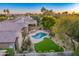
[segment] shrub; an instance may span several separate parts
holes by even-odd
[[[55,22],[55,18],[52,16],[45,16],[41,19],[41,23],[43,27],[43,28],[47,29],[51,29],[52,27],[53,25],[54,27]]]
[[[6,56],[13,56],[14,54],[14,49],[12,48],[6,48],[7,51],[5,52],[7,53]]]
[[[79,48],[77,48],[74,53],[74,55],[79,56]]]

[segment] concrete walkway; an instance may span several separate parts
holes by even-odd
[[[28,53],[22,54],[24,53],[15,55],[16,56],[73,56],[73,51],[66,51],[64,52],[57,52],[45,53],[38,53],[34,52]]]

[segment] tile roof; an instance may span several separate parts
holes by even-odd
[[[21,30],[21,28],[25,25],[21,23],[21,24],[14,23],[4,22],[2,23],[0,23],[0,31],[17,31]]]
[[[3,42],[15,42],[17,34],[16,36],[17,31],[18,32],[25,26],[31,23],[32,25],[34,22],[34,25],[36,21],[29,17],[19,17],[14,20],[10,20],[9,22],[9,20],[1,22],[0,23],[0,43]]]
[[[0,31],[0,43],[13,42],[15,42],[16,38],[16,33],[15,32],[5,31]]]

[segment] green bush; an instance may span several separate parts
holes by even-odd
[[[51,29],[53,27],[51,26],[55,26],[53,25],[57,22],[55,22],[55,18],[52,16],[45,16],[41,19],[41,23],[43,27],[43,28],[47,29]]]
[[[6,56],[13,56],[14,54],[14,49],[10,48],[6,48],[7,52],[6,50]]]
[[[74,53],[75,56],[79,56],[79,48],[77,48]]]

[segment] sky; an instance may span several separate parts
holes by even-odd
[[[30,12],[35,13],[39,13],[41,8],[44,7],[45,7],[45,8],[50,10],[51,9],[54,11],[74,11],[79,12],[79,4],[77,3],[0,3],[0,13],[3,13],[4,8],[5,9],[9,9],[11,13],[21,13]]]

